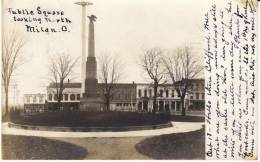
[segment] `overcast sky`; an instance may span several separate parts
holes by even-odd
[[[145,82],[149,81],[144,76],[144,74],[138,65],[139,56],[145,48],[158,47],[171,50],[179,46],[186,45],[192,46],[195,54],[203,56],[202,51],[203,46],[202,41],[203,32],[201,28],[205,11],[209,8],[211,1],[207,0],[112,0],[91,0],[95,4],[87,7],[87,15],[95,14],[98,18],[95,24],[95,32],[96,54],[97,58],[103,52],[107,52],[112,55],[116,54],[120,56],[124,64],[124,77],[122,82]],[[27,58],[27,62],[21,67],[15,78],[20,92],[19,96],[22,98],[23,94],[45,92],[48,81],[46,78],[47,72],[48,59],[52,55],[63,52],[69,52],[75,58],[81,56],[81,7],[73,3],[77,0],[8,0],[8,3],[4,4],[4,26],[10,28],[14,28],[26,37],[27,41],[26,45],[22,51]],[[15,8],[36,10],[37,5],[43,9],[54,10],[63,10],[66,18],[67,16],[73,23],[68,26],[71,31],[67,33],[27,33],[25,29],[25,23],[12,22],[12,16],[9,15],[6,8]],[[75,81],[80,81],[81,67],[81,61],[74,70],[78,77]]]

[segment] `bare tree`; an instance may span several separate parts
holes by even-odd
[[[200,59],[193,54],[191,54],[191,48],[186,46],[185,46],[181,48],[177,48],[175,52],[163,57],[165,58],[163,60],[165,67],[166,67],[168,76],[172,82],[173,86],[176,88],[178,95],[181,99],[182,111],[182,115],[185,116],[186,112],[186,107],[184,103],[185,97],[189,90],[191,85],[191,79],[195,79],[199,76],[203,69],[202,62],[201,64]]]
[[[7,32],[3,33],[2,52],[2,78],[4,90],[5,100],[5,115],[8,116],[9,110],[8,108],[9,104],[9,86],[13,76],[15,72],[24,62],[24,58],[22,55],[21,49],[24,47],[25,43],[25,42],[24,38],[20,35],[19,36],[16,32],[12,31],[13,32]]]
[[[67,78],[71,76],[73,72],[73,68],[74,68],[79,59],[80,58],[72,59],[69,54],[62,53],[64,54],[55,55],[57,56],[51,59],[50,58],[49,71],[49,80],[54,84],[56,92],[57,98],[57,108],[60,109],[61,105],[61,101],[63,96],[63,92],[65,88],[66,88],[64,84],[67,79]]]
[[[122,67],[120,63],[119,57],[112,57],[108,54],[104,54],[99,58],[100,70],[99,77],[102,83],[101,91],[102,91],[103,98],[105,107],[106,107],[106,111],[110,111],[110,105],[114,91],[115,85],[120,79],[122,75]]]
[[[157,94],[159,84],[164,80],[166,72],[164,67],[163,65],[163,61],[162,57],[163,51],[159,48],[152,48],[145,51],[141,59],[141,65],[142,69],[146,72],[149,77],[153,82],[153,93],[154,91],[153,98],[153,109],[152,111],[154,115],[157,110],[158,108],[157,102],[158,92]]]

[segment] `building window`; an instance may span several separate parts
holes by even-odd
[[[30,103],[30,97],[28,97],[30,96],[26,97],[27,103]]]
[[[190,85],[192,91],[193,90],[194,90],[193,84]]]
[[[70,100],[74,101],[75,99],[75,95],[73,94],[70,95]]]
[[[162,97],[163,97],[163,90],[160,90],[160,92],[159,96]]]
[[[64,94],[65,101],[68,101],[68,94]]]
[[[172,90],[171,98],[172,97],[174,97],[174,90]]]
[[[145,88],[144,93],[144,97],[147,97],[147,90]]]
[[[181,91],[179,89],[177,92],[177,96],[180,97],[181,97]]]
[[[57,94],[55,94],[54,99],[56,102],[58,98]]]
[[[115,99],[114,98],[114,94],[111,95],[111,100]]]
[[[199,90],[199,84],[196,84],[196,90]]]
[[[193,99],[193,95],[191,93],[190,99],[192,100]]]
[[[33,103],[36,103],[36,96],[33,96]]]
[[[167,99],[169,96],[169,92],[170,91],[166,90],[166,95]]]
[[[52,99],[52,94],[49,94],[49,97],[48,97],[51,102]]]
[[[202,99],[205,99],[205,95],[206,94],[202,93]]]
[[[138,91],[138,94],[139,98],[142,97],[142,93],[140,88]]]
[[[77,100],[80,100],[80,94],[77,94]]]
[[[149,97],[152,97],[152,91],[153,90],[149,89]]]
[[[43,103],[43,96],[40,96],[39,98],[39,102],[42,103]]]
[[[196,99],[199,99],[199,93],[196,93]]]

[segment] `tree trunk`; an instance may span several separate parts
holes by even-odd
[[[185,97],[184,99],[182,96],[181,100],[182,110],[182,116],[185,116],[186,114],[186,108],[184,102]]]
[[[157,85],[155,82],[154,87],[154,91],[153,104],[153,108],[152,113],[155,114],[157,110]]]
[[[8,92],[8,88],[9,87],[5,88],[5,115],[6,119],[8,119],[9,113],[9,107],[8,109],[9,105],[9,99]]]
[[[105,100],[106,111],[110,111],[110,101],[108,93],[107,95],[106,93],[105,98],[106,102]]]

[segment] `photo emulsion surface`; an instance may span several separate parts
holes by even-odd
[[[2,159],[21,160],[27,159],[44,160],[88,160],[92,159],[107,160],[167,160],[246,159],[257,159],[257,21],[258,3],[254,0],[151,0],[89,0],[5,0],[2,3],[2,151]]]

